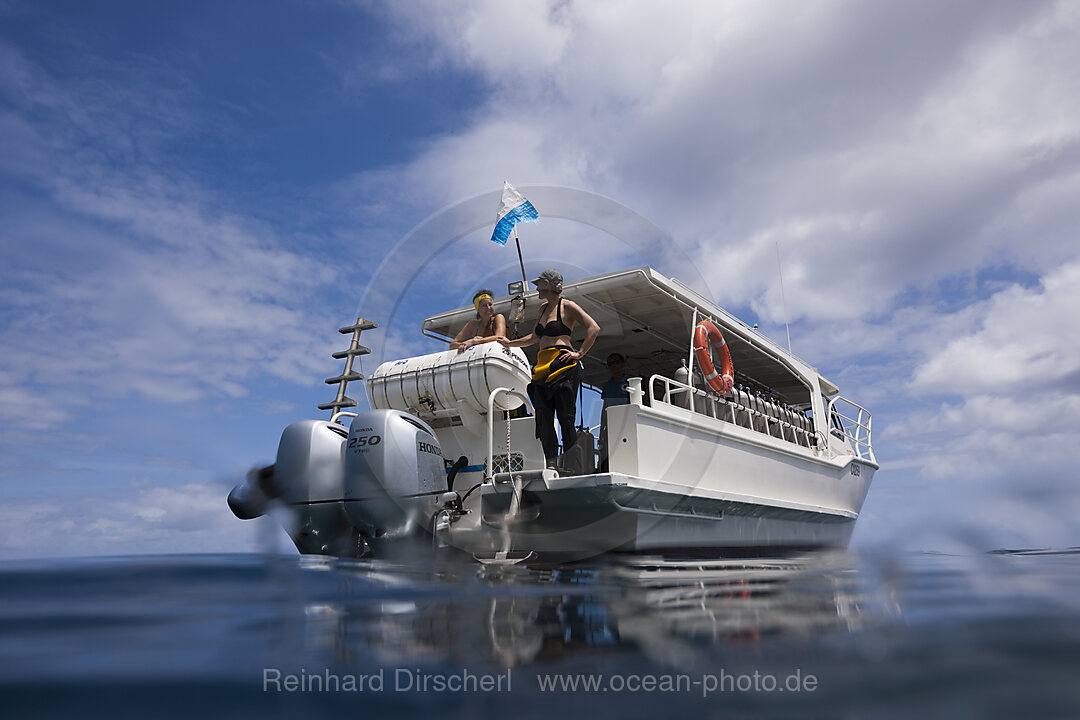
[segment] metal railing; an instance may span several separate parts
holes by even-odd
[[[801,415],[807,427],[801,427],[797,424],[800,413],[736,389],[731,398],[718,396],[665,376],[654,374],[649,381],[654,401],[685,409],[700,415],[727,422],[808,448],[816,448],[818,444],[810,419]],[[658,383],[662,385],[662,393],[655,392]],[[745,402],[740,402],[736,397],[746,395]],[[703,401],[704,407],[698,410],[698,400]],[[673,401],[676,397],[683,398],[683,402]]]
[[[487,420],[488,438],[487,459],[485,467],[485,481],[494,480],[494,405],[496,397],[500,394],[506,394],[522,399],[532,411],[532,406],[528,397],[524,394],[510,388],[500,387],[492,390],[488,397],[487,408]],[[510,461],[510,424],[508,417],[507,426],[508,464]]]
[[[358,416],[358,413],[346,411],[338,411],[333,414],[329,422],[333,423],[337,423],[340,417],[347,417],[354,418]]]
[[[841,396],[837,395],[830,400],[827,413],[830,418],[836,418],[839,422],[840,428],[833,427],[830,431],[838,431],[849,444],[856,457],[876,463],[871,441],[871,415],[869,411],[855,403]],[[857,415],[855,418],[849,417],[836,407],[840,403],[847,412]]]

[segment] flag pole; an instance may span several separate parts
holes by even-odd
[[[523,285],[523,291],[528,287],[528,282],[524,267],[518,233],[515,224],[513,230],[517,252],[519,258],[519,262],[522,275]]]

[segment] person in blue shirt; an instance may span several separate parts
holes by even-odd
[[[625,357],[619,353],[611,353],[607,359],[606,364],[611,374],[611,379],[604,383],[601,394],[605,409],[612,405],[629,404],[629,395],[625,373]]]
[[[602,387],[601,397],[603,402],[599,443],[600,459],[600,472],[608,472],[608,449],[607,410],[610,406],[629,404],[630,400],[625,373],[625,357],[619,353],[611,353],[607,359],[607,364],[611,377]]]

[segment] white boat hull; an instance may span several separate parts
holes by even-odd
[[[756,431],[670,405],[657,403],[652,406],[626,405],[609,409],[610,470],[633,477],[650,478],[649,487],[664,492],[855,519],[860,512],[877,465],[850,455],[830,456],[823,451],[790,443]]]
[[[536,479],[523,483],[519,512],[511,512],[514,489],[510,481],[486,485],[468,509],[446,532],[445,543],[479,555],[501,552],[534,553],[539,557],[582,558],[606,552],[709,551],[737,550],[741,553],[756,549],[769,551],[847,546],[858,515],[777,506],[764,499],[724,499],[721,493],[682,494],[661,489],[661,484],[616,473],[569,478]]]
[[[504,552],[583,557],[609,551],[639,552],[704,550],[846,547],[878,466],[852,455],[835,456],[668,404],[656,403],[650,407],[633,404],[609,408],[610,473],[562,478],[538,472],[522,474],[520,512],[512,513],[513,486],[508,475],[500,475],[501,482],[483,485],[470,507],[447,528],[445,542],[478,554]]]

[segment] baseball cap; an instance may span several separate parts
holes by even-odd
[[[547,269],[540,273],[538,277],[530,282],[534,284],[538,283],[540,280],[544,280],[553,286],[556,286],[562,284],[563,280],[562,274],[553,269]]]

